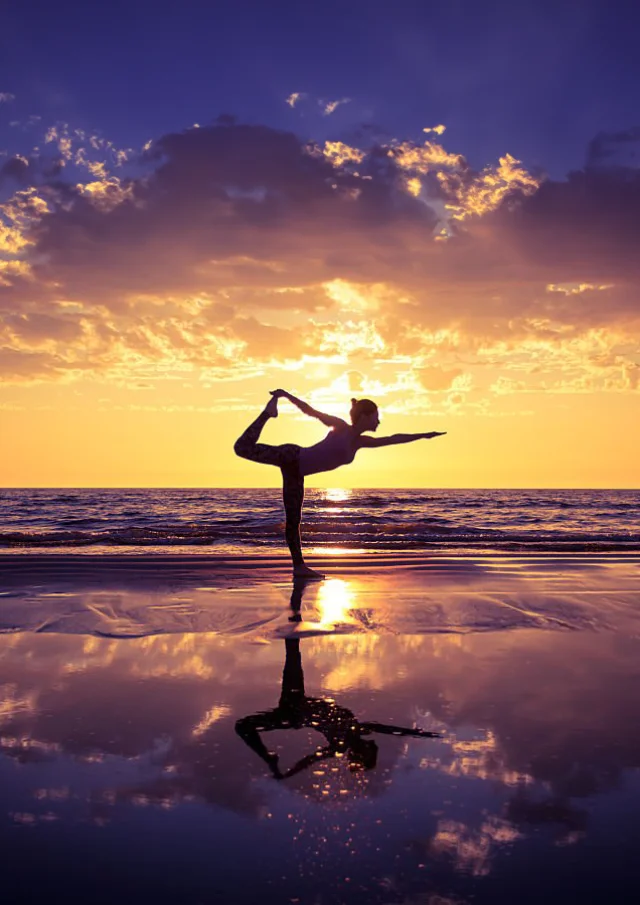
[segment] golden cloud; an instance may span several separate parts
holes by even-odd
[[[326,101],[320,100],[319,103],[323,110],[323,114],[326,116],[330,115],[340,106],[349,103],[351,99],[346,97],[339,99],[330,101]]]
[[[287,97],[285,101],[291,108],[295,107],[298,102],[306,96],[304,93],[298,92],[294,92]]]

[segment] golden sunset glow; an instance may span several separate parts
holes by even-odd
[[[140,151],[151,166],[145,182],[122,175],[135,151],[64,122],[46,128],[43,146],[79,175],[71,202],[45,184],[18,188],[0,204],[0,288],[6,303],[0,318],[0,415],[10,443],[3,444],[0,461],[4,486],[262,487],[278,485],[277,472],[236,458],[233,442],[262,409],[273,387],[283,387],[322,411],[347,418],[351,397],[375,399],[381,411],[379,435],[437,430],[448,434],[434,442],[359,452],[353,465],[340,471],[341,487],[638,487],[640,331],[633,281],[627,276],[624,251],[570,213],[562,228],[543,204],[552,189],[570,212],[575,190],[571,183],[550,184],[508,152],[475,171],[460,151],[444,146],[444,124],[424,128],[426,141],[391,139],[369,148],[329,139],[322,143],[290,141],[268,127],[195,126],[172,139],[159,180],[153,140]],[[323,427],[282,401],[280,417],[264,431],[263,442],[311,445],[323,437]],[[246,205],[261,205],[271,191],[296,198],[296,166],[308,197],[266,231],[243,219]],[[183,189],[179,173],[191,169],[204,194],[184,227],[175,220]],[[216,214],[227,237],[224,247],[210,243],[208,183],[227,198]],[[166,179],[175,181],[175,198],[157,221],[142,217]],[[544,231],[537,233],[526,219],[527,205],[541,198]],[[319,474],[309,486],[335,485],[335,476]],[[349,99],[321,101],[328,116]],[[291,109],[307,101],[299,91],[286,99]],[[241,148],[244,165],[236,171],[231,146]],[[101,222],[100,239],[91,238],[90,220]],[[209,154],[220,154],[215,173],[207,162]],[[31,166],[23,154],[12,166]],[[384,194],[394,205],[376,207]]]

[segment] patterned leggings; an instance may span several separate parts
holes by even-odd
[[[285,536],[294,565],[303,564],[300,535],[301,514],[304,496],[304,479],[299,470],[299,461],[300,447],[295,444],[286,444],[275,446],[257,442],[270,415],[263,411],[234,444],[234,450],[237,455],[248,460],[277,466],[281,469],[283,481],[283,499],[286,517]]]

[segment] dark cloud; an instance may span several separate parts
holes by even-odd
[[[56,187],[58,194],[51,199],[52,212],[41,220],[34,232],[38,253],[47,261],[38,266],[40,277],[64,282],[75,296],[87,292],[86,278],[94,282],[94,291],[107,295],[118,286],[129,292],[170,292],[174,287],[193,292],[240,284],[282,286],[284,274],[302,285],[339,275],[350,254],[344,243],[350,238],[357,248],[363,238],[377,251],[379,245],[391,249],[399,242],[392,234],[407,220],[419,223],[427,236],[436,221],[429,208],[395,191],[390,183],[364,180],[339,171],[293,135],[258,126],[214,126],[166,136],[156,141],[143,159],[156,167],[150,176],[121,186],[132,195],[106,214],[78,190]],[[265,271],[272,261],[285,266]]]
[[[7,315],[3,319],[5,326],[20,340],[31,341],[37,343],[51,339],[72,343],[82,338],[83,332],[81,323],[69,316],[53,316],[42,313]]]
[[[487,225],[496,229],[496,237],[505,244],[505,251],[518,254],[519,262],[538,268],[548,282],[597,280],[604,282],[619,282],[640,279],[640,260],[635,252],[640,238],[640,174],[626,170],[622,173],[580,171],[571,173],[564,182],[546,181],[537,192],[513,209],[505,207],[490,217]]]
[[[66,369],[64,361],[56,354],[16,350],[8,347],[0,347],[0,374],[4,380],[26,381],[31,380],[44,380],[58,377]]]
[[[27,185],[30,166],[28,160],[20,156],[16,155],[5,162],[0,169],[0,187],[6,182],[12,180],[22,185]]]
[[[638,130],[595,138],[589,149],[589,166],[561,181],[543,180],[537,189],[519,178],[508,181],[518,161],[505,158],[498,169],[475,172],[463,158],[432,142],[427,149],[407,142],[372,144],[339,164],[293,134],[224,118],[213,125],[164,136],[153,142],[139,159],[140,170],[119,177],[92,171],[83,183],[61,180],[60,162],[38,163],[38,180],[21,157],[5,162],[0,178],[37,183],[40,202],[28,190],[5,211],[5,225],[21,229],[32,245],[9,256],[31,264],[31,275],[0,268],[0,325],[29,350],[44,339],[82,346],[96,365],[113,362],[127,347],[158,361],[170,348],[192,363],[237,355],[238,347],[257,360],[295,358],[318,345],[318,327],[307,320],[302,330],[285,323],[286,316],[319,311],[333,318],[337,306],[320,285],[338,279],[365,286],[384,285],[389,291],[375,313],[377,328],[392,350],[414,355],[424,348],[419,332],[454,326],[470,343],[540,334],[553,338],[556,323],[577,334],[589,328],[639,324],[640,177],[637,172],[591,165],[606,158],[611,141],[632,143]],[[448,241],[436,241],[435,234],[453,201],[457,203]],[[418,196],[407,190],[407,179],[417,172],[421,181]],[[55,309],[60,301],[78,305],[61,319]],[[547,286],[576,283],[581,291],[548,291]],[[9,368],[21,373],[27,359],[22,358]],[[280,313],[280,322],[265,316],[266,310]],[[500,180],[506,180],[502,194],[494,194]]]
[[[587,152],[586,169],[590,170],[605,167],[612,167],[630,169],[637,169],[640,165],[640,126],[623,131],[615,132],[599,132],[589,144]]]

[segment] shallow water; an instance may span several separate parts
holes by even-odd
[[[499,553],[470,556],[416,555],[381,554],[325,557],[312,562],[326,574],[326,580],[291,589],[290,562],[284,557],[213,558],[181,556],[148,557],[62,555],[0,556],[0,634],[23,631],[91,634],[99,636],[130,638],[156,634],[196,632],[246,636],[247,640],[269,642],[291,634],[414,634],[490,632],[532,628],[554,631],[617,629],[630,634],[640,634],[640,557],[636,554],[507,555]],[[290,624],[291,606],[300,605],[304,593],[303,622]]]
[[[453,559],[367,572],[359,568],[292,594],[292,584],[262,568],[211,571],[207,579],[176,567],[122,572],[106,567],[86,573],[0,570],[4,601],[23,621],[0,636],[0,832],[5,900],[57,903],[135,901],[198,903],[437,905],[633,901],[640,822],[640,642],[637,627],[640,579],[636,558],[495,558],[470,562]],[[131,638],[135,621],[154,632]]]

